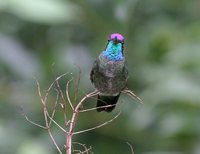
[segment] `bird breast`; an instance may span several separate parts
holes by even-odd
[[[105,58],[104,57],[100,57],[100,63],[99,67],[100,65],[99,69],[100,69],[99,71],[103,73],[106,77],[108,77],[112,78],[120,74],[122,71],[124,67],[125,61],[123,57],[123,60],[117,61],[109,61]]]

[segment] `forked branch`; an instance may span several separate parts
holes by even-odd
[[[66,154],[72,154],[73,150],[72,149],[72,141],[73,135],[75,135],[86,132],[91,131],[95,129],[100,128],[108,124],[114,120],[120,115],[121,111],[115,116],[111,119],[100,124],[94,127],[88,129],[82,130],[75,132],[74,131],[75,125],[76,127],[77,118],[80,112],[84,113],[90,111],[97,110],[95,109],[101,108],[113,106],[114,105],[107,105],[99,107],[90,108],[86,109],[82,109],[83,103],[87,100],[85,99],[93,98],[99,94],[101,92],[97,91],[94,91],[88,94],[85,94],[79,102],[75,105],[74,106],[75,103],[71,101],[69,94],[69,86],[71,81],[73,81],[73,77],[67,82],[66,87],[65,96],[64,95],[61,89],[59,82],[60,79],[68,73],[66,73],[56,78],[50,85],[43,96],[42,95],[39,82],[36,80],[38,92],[38,94],[40,98],[43,110],[45,125],[46,126],[43,126],[34,122],[29,119],[27,115],[23,112],[23,114],[26,120],[32,124],[44,129],[47,130],[50,137],[54,145],[60,154],[62,154],[62,152],[53,136],[50,128],[52,124],[56,125],[61,131],[65,133],[66,142],[65,145],[66,150]],[[56,93],[57,91],[56,99],[54,103],[53,110],[49,112],[47,107],[49,94],[53,87],[54,86],[56,86]],[[56,114],[56,108],[59,104],[61,105],[63,114],[64,116],[64,120],[65,128],[61,126],[58,122],[54,120],[54,118]],[[129,89],[126,89],[121,92],[129,96],[143,104],[143,101]],[[81,153],[89,153],[89,152],[91,148],[86,148],[85,144],[81,144],[84,148],[84,152],[79,151],[81,150],[76,150],[76,152]],[[71,118],[67,117],[67,113],[68,109],[72,109],[72,113]],[[80,80],[78,77],[78,81],[75,88],[76,88],[76,93],[78,96],[78,87]],[[128,143],[126,143],[130,146],[132,154],[134,154],[132,146]],[[61,97],[61,103],[59,103],[59,97]],[[67,101],[64,100],[66,96]]]
[[[73,112],[72,117],[70,123],[69,130],[70,131],[66,132],[66,154],[71,154],[72,152],[72,140],[73,132],[75,125],[78,115],[80,108],[81,107],[83,102],[88,98],[93,97],[99,94],[99,92],[97,91],[93,91],[95,92],[92,92],[83,97],[81,100],[76,106]]]
[[[134,92],[130,90],[128,89],[129,88],[125,89],[121,92],[129,96],[138,101],[139,101],[140,104],[141,102],[142,106],[144,104],[142,99],[135,94],[134,93]]]

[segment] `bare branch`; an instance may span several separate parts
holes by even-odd
[[[55,89],[57,93],[56,99],[53,110],[51,116],[47,115],[50,117],[49,126],[51,125],[51,120],[52,122],[51,118],[52,120],[55,114],[55,110],[58,103],[59,95],[59,91],[56,89]]]
[[[44,99],[43,99],[41,94],[39,82],[36,80],[36,84],[37,82],[39,96],[41,100],[43,107],[43,113],[44,115],[46,128],[51,139],[56,148],[60,154],[62,154],[62,152],[56,142],[53,136],[49,126],[48,117],[50,117],[46,106],[46,102],[48,97],[49,92],[52,88],[54,83],[55,83],[55,81],[50,85],[45,95]],[[65,75],[64,73],[63,75],[59,76],[56,80],[60,79],[61,77]],[[50,120],[52,120],[51,118]]]
[[[124,89],[122,92],[125,94],[129,95],[129,96],[138,101],[143,105],[144,104],[142,100],[143,99],[141,99],[135,94],[130,90],[128,89]]]
[[[41,93],[40,86],[39,82],[36,80],[36,82],[38,90],[38,94],[41,100],[41,102],[43,105],[44,107],[45,104],[42,97]]]
[[[42,99],[44,104],[45,101],[46,103],[46,101],[48,97],[49,92],[52,88],[56,81],[57,81],[64,76],[68,74],[68,73],[69,72],[65,73],[57,77],[51,84],[47,90],[46,94],[44,98],[45,99]],[[38,86],[38,90],[40,98],[42,98],[42,96],[41,94],[39,82],[36,80],[36,82]]]
[[[108,121],[105,122],[97,126],[84,130],[76,132],[73,133],[73,135],[82,133],[90,131],[95,129],[100,128],[106,125],[111,122],[118,117],[121,113],[121,110],[117,115]]]
[[[88,98],[98,95],[100,93],[97,91],[93,91],[95,92],[92,92],[88,94],[84,97],[81,99],[81,100],[76,106],[73,112],[73,113],[70,123],[69,128],[69,130],[70,131],[66,132],[66,147],[67,151],[66,152],[67,154],[71,154],[71,150],[73,149],[71,149],[72,141],[73,131],[75,124],[79,111],[79,109],[83,102]]]
[[[56,80],[56,84],[59,92],[61,96],[62,102],[61,104],[63,105],[61,106],[63,110],[63,115],[65,124],[67,127],[67,123],[68,119],[67,121],[66,107],[66,102],[62,91],[60,87],[60,85],[58,81],[59,80]]]
[[[62,152],[56,142],[53,136],[48,123],[48,112],[46,107],[44,106],[43,110],[45,118],[45,121],[48,133],[53,143],[60,154],[62,154]]]
[[[21,106],[22,116],[24,116],[27,121],[32,124],[38,127],[45,129],[48,129],[46,127],[36,123],[29,119],[25,113],[22,107]]]
[[[65,125],[66,125],[66,124],[68,120],[67,121],[66,110],[66,102],[62,91],[60,87],[60,85],[57,79],[56,82],[57,87],[62,99],[62,105],[61,106],[63,110],[63,113]]]
[[[57,81],[64,76],[70,73],[68,72],[67,72],[63,74],[59,76],[58,76],[54,82]]]
[[[60,154],[62,154],[62,152],[58,146],[50,130],[51,129],[48,129],[48,133],[53,143]]]
[[[67,121],[67,113],[66,108],[66,104],[64,104],[60,103],[61,106],[63,110],[63,113],[65,125],[67,128],[69,121],[68,119]]]
[[[93,148],[91,147],[87,148],[86,145],[78,142],[73,142],[73,144],[77,144],[83,147],[84,149],[84,151],[83,152],[80,150],[73,150],[75,153],[77,151],[78,153],[77,154],[81,153],[79,154],[84,154],[84,153],[89,154],[89,151]]]
[[[63,93],[60,87],[60,85],[58,81],[58,80],[64,75],[60,76],[60,78],[58,78],[55,80],[57,87],[62,99],[64,105],[65,103],[66,105]],[[65,73],[65,75],[66,75],[66,74]]]
[[[78,150],[73,150],[73,152],[78,152],[75,154],[86,154],[84,153],[88,154],[89,154],[89,153],[92,148],[93,147],[90,147],[84,151]]]
[[[117,118],[121,113],[121,111],[117,114],[111,119],[96,126],[91,128],[74,132],[74,130],[76,123],[78,115],[81,112],[86,112],[98,109],[98,108],[102,108],[114,106],[116,105],[107,105],[99,107],[85,109],[81,109],[84,102],[89,98],[94,99],[98,99],[94,96],[96,96],[101,92],[97,91],[97,90],[83,96],[80,101],[77,102],[76,106],[73,106],[73,104],[70,98],[69,93],[69,87],[70,83],[74,80],[73,76],[70,80],[69,79],[66,85],[66,89],[65,93],[66,93],[67,100],[73,112],[71,117],[70,120],[67,120],[67,115],[68,107],[64,97],[63,91],[62,91],[59,83],[59,79],[60,79],[65,75],[69,73],[64,73],[66,74],[61,75],[54,80],[45,92],[43,97],[42,95],[39,82],[36,80],[38,91],[39,96],[43,107],[43,111],[45,123],[45,126],[42,126],[32,121],[24,114],[24,116],[28,122],[32,124],[47,130],[51,140],[56,148],[58,150],[59,154],[63,154],[52,134],[50,127],[53,123],[54,124],[65,133],[66,138],[66,142],[65,146],[66,150],[66,154],[72,154],[70,153],[75,152],[78,154],[86,154],[93,153],[90,151],[91,147],[87,148],[84,144],[76,143],[82,146],[82,150],[72,150],[72,139],[73,135],[75,135],[91,131],[102,127],[108,124]],[[65,129],[56,121],[54,119],[56,112],[56,108],[58,104],[60,104],[63,110],[62,109],[64,116],[64,120],[66,129]],[[48,107],[47,101],[49,96],[49,94],[55,84],[56,84],[56,93],[57,91],[56,99],[54,103],[53,111],[51,108],[51,112],[49,112],[47,107]],[[81,71],[79,66],[79,75],[78,80],[74,81],[74,85],[76,89],[75,96],[75,103],[79,95],[79,88]],[[122,91],[124,94],[128,95],[143,104],[143,101],[129,89],[126,89]],[[131,149],[132,154],[134,154],[134,152],[132,146],[127,142]],[[61,104],[57,102],[61,100]]]
[[[92,148],[92,147],[87,148],[89,149],[85,149],[85,151],[84,151],[80,154],[85,154],[83,153],[89,154],[89,153]]]
[[[116,104],[112,104],[114,105],[108,105],[97,107],[87,109],[83,110],[78,111],[81,112],[81,113],[95,110],[101,108],[109,107],[116,106]]]
[[[69,96],[69,83],[74,79],[72,78],[67,82],[66,89],[66,93],[67,99],[72,109],[73,111],[74,109],[74,108],[71,102],[71,100]]]
[[[128,142],[126,142],[130,148],[131,150],[131,154],[134,154],[134,151],[132,145]]]
[[[66,132],[66,130],[59,125],[53,118],[48,115],[48,112],[47,114],[48,118],[56,125],[64,132]],[[49,125],[50,127],[50,124]]]

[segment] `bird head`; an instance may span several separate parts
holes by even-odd
[[[124,38],[121,34],[117,33],[113,33],[115,34],[111,34],[108,39],[108,42],[105,49],[102,54],[103,54],[103,56],[112,61],[117,61],[122,60],[124,56],[123,54]]]
[[[121,34],[117,33],[114,33],[110,35],[108,41],[113,41],[115,44],[120,43],[124,43],[124,38]]]

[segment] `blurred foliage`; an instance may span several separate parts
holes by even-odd
[[[77,78],[79,65],[82,71],[80,89],[86,92],[92,91],[93,87],[89,80],[89,73],[94,59],[104,48],[109,34],[116,32],[122,33],[126,37],[125,52],[128,62],[130,79],[128,86],[144,100],[144,105],[140,106],[131,99],[125,96],[121,97],[117,109],[111,114],[91,112],[79,116],[77,130],[94,126],[114,116],[118,111],[122,110],[121,116],[110,124],[100,129],[87,133],[75,136],[74,141],[83,143],[91,147],[94,153],[106,154],[131,153],[129,147],[126,143],[127,141],[133,145],[135,153],[148,154],[200,154],[200,125],[199,121],[200,111],[200,21],[199,0],[132,0],[119,0],[115,1],[97,0],[77,0],[73,1],[67,0],[0,0],[0,154],[41,154],[45,153],[52,154],[56,152],[46,132],[26,122],[21,115],[20,106],[22,106],[29,117],[40,124],[44,123],[40,102],[34,77],[40,81],[42,89],[46,89],[57,76],[66,72],[72,73]],[[64,144],[63,135],[54,128],[54,134],[60,146]],[[61,81],[63,89],[70,75]],[[62,116],[57,115],[57,121],[62,123]],[[52,94],[50,101],[54,100],[56,94]],[[70,95],[74,96],[73,89]]]

